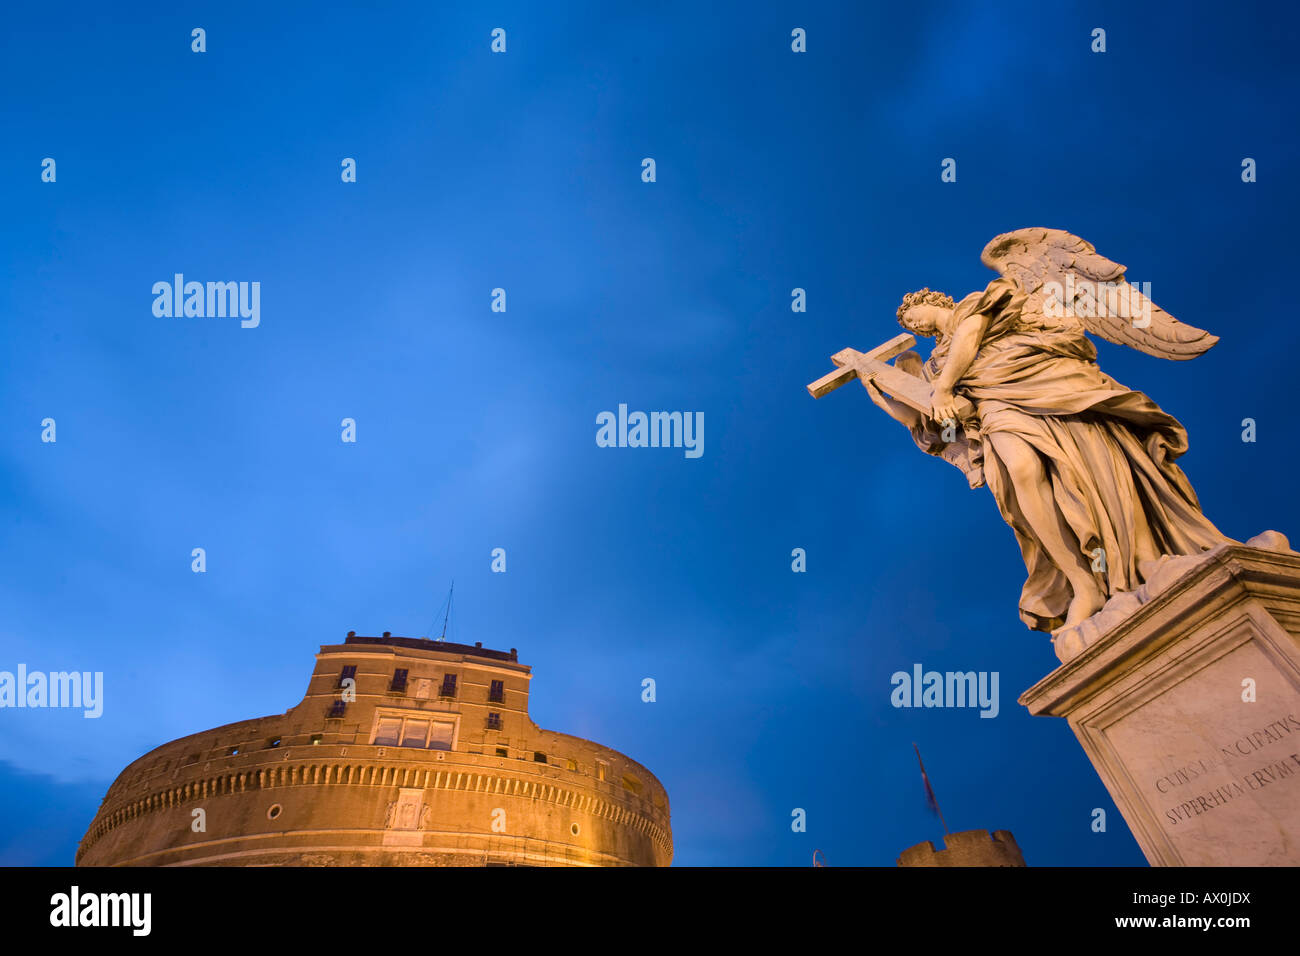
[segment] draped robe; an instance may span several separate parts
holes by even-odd
[[[1197,554],[1227,540],[1203,514],[1189,480],[1174,462],[1188,448],[1186,429],[1144,394],[1124,387],[1097,368],[1095,346],[1079,331],[1051,327],[1049,322],[1021,315],[1026,296],[1014,280],[1003,276],[957,303],[952,329],[968,316],[981,313],[991,318],[974,361],[953,390],[974,404],[979,422],[948,443],[928,420],[911,430],[918,446],[963,468],[976,485],[982,472],[1003,517],[1015,532],[1028,574],[1020,599],[1020,617],[1032,629],[1049,631],[1061,625],[1073,594],[1070,584],[1029,526],[1020,503],[1030,496],[1048,499],[1106,597],[1140,586],[1142,565],[1161,556]],[[986,436],[999,431],[1015,433],[1040,455],[1048,484],[1021,488]],[[928,381],[939,377],[952,341],[942,336],[921,372]]]

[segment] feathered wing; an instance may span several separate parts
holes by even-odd
[[[1092,244],[1068,232],[1049,228],[1026,228],[999,235],[985,246],[980,261],[1004,276],[1015,279],[1028,295],[1021,314],[1025,322],[1047,328],[1073,328],[1094,333],[1114,343],[1129,346],[1156,357],[1173,360],[1188,360],[1205,352],[1218,341],[1218,337],[1172,317],[1124,279],[1125,267],[1098,254]]]

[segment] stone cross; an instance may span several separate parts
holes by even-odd
[[[911,334],[901,334],[865,353],[849,348],[844,349],[831,357],[837,368],[806,387],[813,398],[819,398],[855,378],[865,382],[872,381],[883,391],[902,403],[930,417],[933,388],[926,380],[886,363],[917,343]],[[960,418],[967,419],[974,416],[974,409],[968,400],[957,395],[956,402]]]

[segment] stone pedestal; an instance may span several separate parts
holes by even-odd
[[[1300,558],[1280,535],[1269,532],[1242,545],[1225,545],[1199,556],[1161,559],[1138,591],[1115,596],[1093,619],[1058,635],[1054,642],[1063,664],[1019,697],[1032,714],[1065,717],[1152,865],[1177,866],[1300,865]]]

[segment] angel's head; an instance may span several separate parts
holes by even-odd
[[[897,317],[901,326],[912,333],[928,337],[935,337],[943,327],[944,320],[950,315],[955,305],[954,300],[949,296],[937,291],[925,288],[905,295],[897,311]]]

